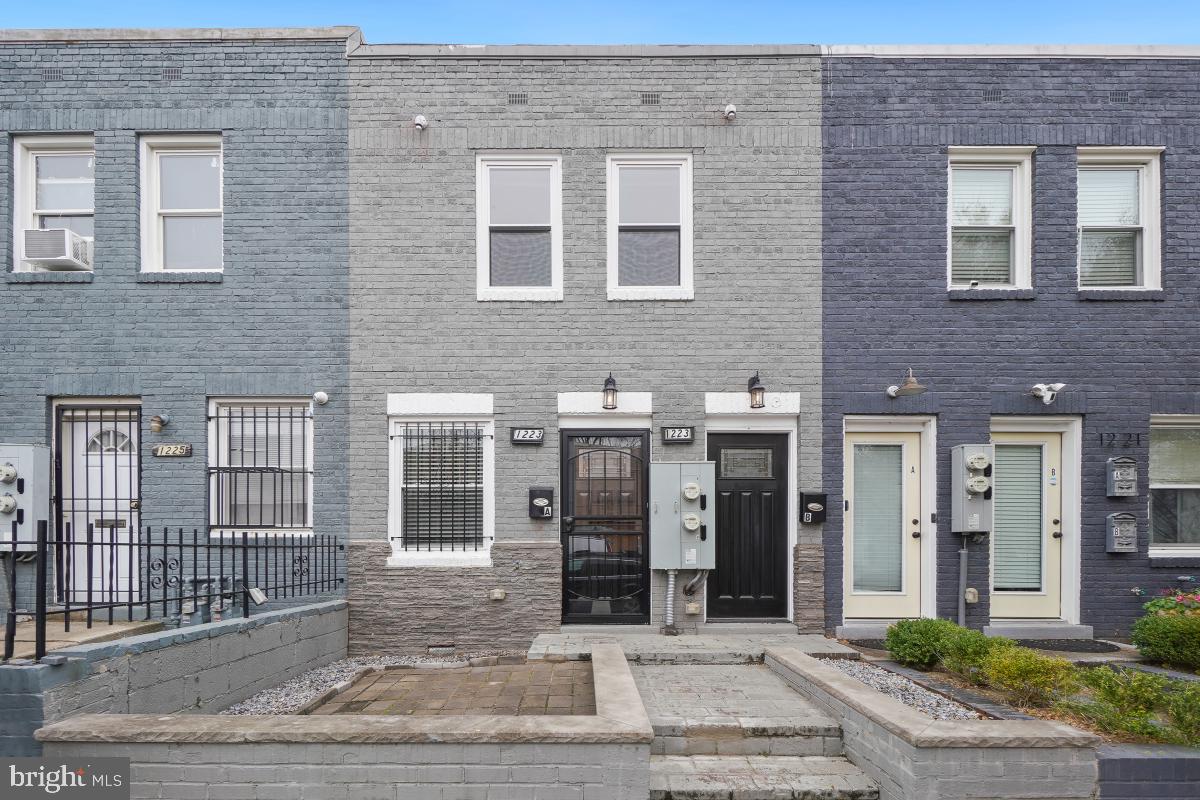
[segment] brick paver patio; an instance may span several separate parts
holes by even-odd
[[[451,715],[595,715],[595,702],[591,662],[572,661],[555,663],[541,662],[433,669],[394,669],[368,674],[315,710],[311,714]]]

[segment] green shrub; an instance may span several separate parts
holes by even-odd
[[[885,641],[888,649],[896,661],[904,665],[928,670],[938,662],[940,649],[947,638],[962,629],[951,621],[942,619],[909,619],[895,623],[888,628]]]
[[[1194,745],[1200,745],[1200,682],[1177,681],[1172,683],[1176,690],[1168,695],[1166,707],[1167,716],[1182,741]]]
[[[1149,714],[1167,703],[1166,689],[1170,682],[1167,678],[1133,669],[1114,670],[1106,666],[1081,671],[1082,683],[1091,689],[1096,700],[1111,706],[1123,714]]]
[[[1170,741],[1176,738],[1168,731],[1154,722],[1147,712],[1125,712],[1106,702],[1076,702],[1064,701],[1057,704],[1057,708],[1070,712],[1089,720],[1102,730],[1110,733],[1127,734],[1159,741]]]
[[[1066,659],[1044,656],[1030,649],[1022,647],[1009,647],[995,650],[985,658],[982,673],[987,683],[996,688],[1007,692],[1016,704],[1030,706],[1045,706],[1076,691],[1079,685],[1078,670]]]
[[[1152,661],[1195,670],[1200,669],[1200,616],[1163,615],[1153,614],[1138,619],[1132,628],[1131,639],[1143,656]]]
[[[983,683],[981,672],[984,661],[992,652],[1016,646],[1011,640],[1001,637],[989,637],[976,630],[957,628],[943,639],[938,655],[942,667],[951,672],[969,681],[979,684]]]

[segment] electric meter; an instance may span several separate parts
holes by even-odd
[[[682,524],[685,529],[691,532],[699,531],[702,523],[701,517],[698,514],[692,513],[683,514],[682,520]]]
[[[977,453],[969,457],[966,462],[967,469],[974,471],[982,471],[989,467],[991,462],[987,454],[981,453]]]
[[[683,486],[682,491],[683,497],[690,501],[693,501],[699,498],[701,493],[701,488],[699,484],[695,482],[689,482]]]
[[[16,499],[10,494],[0,495],[0,513],[5,514],[11,514],[16,510],[17,506]]]
[[[974,476],[968,478],[966,482],[966,488],[969,493],[976,494],[983,494],[992,486],[989,478],[982,476]]]

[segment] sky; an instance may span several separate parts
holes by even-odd
[[[392,0],[239,0],[160,0],[152,3],[145,0],[59,0],[44,4],[5,0],[0,3],[0,28],[136,27],[276,27],[357,25],[370,43],[404,43],[425,42],[479,44],[528,43],[618,44],[623,43],[789,43],[844,44],[891,43],[928,44],[1031,43],[1200,44],[1200,1],[1174,0],[1136,2],[1103,0],[1005,0],[989,2],[930,0],[608,0],[601,2],[533,0]]]

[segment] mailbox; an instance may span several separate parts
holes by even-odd
[[[691,570],[715,568],[715,546],[717,533],[715,523],[715,464],[711,462],[661,462],[650,464],[650,567],[659,570]]]
[[[951,532],[965,534],[981,534],[990,532],[993,525],[993,488],[992,483],[994,455],[994,447],[990,444],[960,445],[952,448]]]
[[[826,520],[827,508],[827,495],[823,493],[803,492],[801,496],[801,514],[800,521],[804,524],[815,524],[822,523]]]
[[[50,521],[50,496],[49,492],[50,472],[49,448],[43,445],[0,444],[0,542],[12,542],[13,523],[16,523],[18,550],[33,551],[36,547],[37,521],[42,520]]]
[[[1129,513],[1120,512],[1107,515],[1106,553],[1122,553],[1137,552],[1137,520],[1135,516]]]
[[[528,509],[529,517],[533,519],[549,520],[554,518],[554,487],[529,487],[529,505]]]
[[[1122,456],[1107,459],[1107,497],[1134,497],[1138,496],[1137,475],[1137,461],[1130,457]]]

